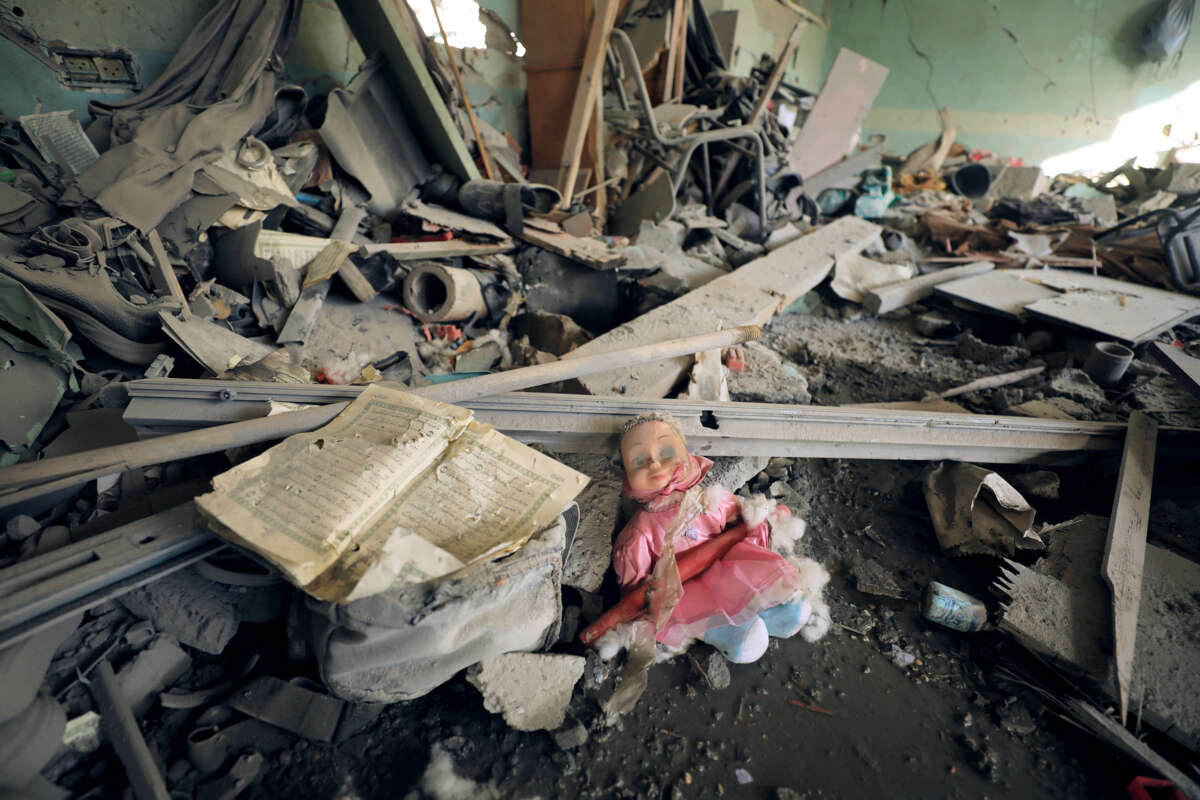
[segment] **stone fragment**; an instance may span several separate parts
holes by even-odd
[[[1012,198],[1029,201],[1049,189],[1050,181],[1039,166],[1004,166],[989,187],[986,197],[990,199],[999,199]]]
[[[455,358],[455,372],[482,372],[489,371],[501,358],[502,352],[500,344],[494,341],[487,341],[481,345],[473,348]]]
[[[565,712],[575,685],[583,675],[585,659],[578,656],[535,653],[508,653],[486,659],[468,669],[467,680],[481,692],[485,708],[493,713],[501,713],[509,727],[523,731],[559,729],[565,718]]]
[[[763,470],[768,462],[768,457],[717,457],[713,458],[713,466],[702,481],[703,486],[722,486],[735,493],[740,489],[752,478]]]
[[[589,733],[584,725],[578,721],[573,721],[554,733],[555,742],[562,749],[572,749],[581,746],[587,742],[589,737]]]
[[[41,525],[33,518],[27,515],[17,515],[8,521],[6,528],[6,532],[10,540],[14,542],[20,542],[32,536],[41,530]]]
[[[855,586],[857,590],[866,594],[902,599],[906,597],[905,593],[897,584],[888,570],[874,559],[855,559],[850,568],[850,572],[855,580]]]
[[[796,366],[768,348],[756,342],[749,342],[741,346],[745,357],[745,369],[741,372],[731,372],[727,379],[731,398],[738,401],[790,404],[809,404],[811,400],[807,380]]]
[[[117,601],[135,615],[152,622],[157,629],[200,651],[215,655],[220,654],[239,629],[239,619],[229,590],[196,574],[189,568],[168,575],[156,581],[122,595]]]
[[[612,544],[619,522],[623,473],[620,467],[608,456],[589,454],[560,454],[555,456],[558,460],[590,477],[591,481],[576,499],[580,510],[580,522],[563,568],[563,583],[590,592],[598,591],[610,565]]]
[[[1051,377],[1049,387],[1052,392],[1091,406],[1099,406],[1106,403],[1106,397],[1104,392],[1083,370],[1075,368],[1061,369]]]
[[[191,659],[171,637],[162,636],[117,673],[118,685],[137,718],[144,715],[152,706],[158,694],[170,686],[187,672],[191,664]]]
[[[709,686],[716,690],[722,690],[728,688],[731,683],[731,676],[727,660],[719,652],[713,651],[703,658],[700,664],[704,677]]]
[[[956,338],[956,355],[961,358],[998,367],[1004,367],[1027,361],[1031,355],[1029,350],[1011,345],[993,345],[983,341],[968,332],[964,332]]]

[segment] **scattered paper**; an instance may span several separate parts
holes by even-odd
[[[861,303],[866,293],[881,286],[913,278],[916,274],[916,268],[911,264],[897,264],[878,262],[856,254],[837,256],[831,288],[841,297],[856,303]]]
[[[197,505],[220,535],[265,557],[313,597],[333,602],[348,602],[405,584],[445,577],[475,563],[498,558],[519,548],[533,533],[550,523],[587,484],[587,477],[473,419],[469,410],[419,397],[396,389],[370,386],[334,421],[314,432],[296,435],[214,479],[214,491],[197,499]]]

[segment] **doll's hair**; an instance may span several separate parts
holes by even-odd
[[[686,438],[682,431],[678,422],[674,416],[667,412],[658,412],[657,411],[639,415],[627,421],[623,427],[621,438],[623,440],[626,435],[637,427],[648,422],[661,422],[668,425],[680,438],[680,439],[686,447]]]

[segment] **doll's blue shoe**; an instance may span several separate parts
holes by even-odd
[[[782,638],[788,638],[796,634],[808,620],[812,610],[812,605],[807,599],[799,598],[767,609],[760,613],[758,618],[764,622],[768,633],[771,637]]]
[[[756,617],[741,626],[727,625],[718,627],[707,631],[701,639],[718,650],[731,663],[751,663],[759,659],[766,651],[769,641],[767,626],[760,617]]]

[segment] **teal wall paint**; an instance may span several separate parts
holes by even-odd
[[[748,76],[752,67],[758,63],[761,54],[768,53],[773,57],[778,55],[796,23],[803,21],[801,15],[785,6],[778,0],[710,0],[704,4],[709,14],[719,11],[737,10],[738,18],[733,45],[733,56],[730,71],[735,75]],[[819,89],[826,46],[827,31],[816,23],[808,23],[784,76],[786,82],[814,92]],[[807,7],[815,4],[801,4]]]
[[[164,70],[178,47],[199,20],[214,4],[209,0],[0,0],[0,14],[15,19],[32,29],[42,40],[62,40],[79,47],[124,47],[134,52],[143,84],[148,84]],[[344,84],[358,68],[363,56],[341,17],[334,0],[305,0],[301,15],[301,25],[287,62],[289,77],[314,93]],[[13,117],[38,111],[75,110],[84,126],[91,119],[86,110],[89,99],[117,99],[130,96],[62,87],[54,73],[18,46],[0,38],[0,72],[6,79],[0,82],[0,113]]]
[[[1177,64],[1155,65],[1142,60],[1138,43],[1143,23],[1159,4],[1157,0],[835,0],[825,63],[826,73],[838,50],[844,46],[891,68],[863,133],[885,132],[888,150],[901,155],[937,136],[939,127],[932,93],[940,104],[949,107],[962,143],[1035,162],[1108,138],[1119,116],[1152,102],[1168,98],[1200,79],[1200,37],[1192,36]],[[929,57],[933,70],[914,51],[908,37]]]

